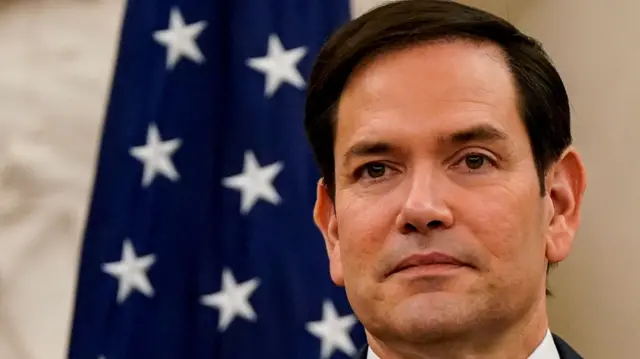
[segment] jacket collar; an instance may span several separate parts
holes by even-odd
[[[559,353],[561,359],[584,359],[574,349],[570,347],[568,343],[566,343],[563,339],[556,335],[552,334],[556,347]],[[367,345],[364,345],[358,352],[354,358],[355,359],[366,359],[368,347]]]

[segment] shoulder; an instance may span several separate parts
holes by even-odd
[[[561,359],[583,359],[583,357],[578,353],[566,342],[562,338],[555,334],[552,334],[554,342],[559,353]]]

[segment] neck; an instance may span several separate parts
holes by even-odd
[[[416,343],[385,342],[376,338],[368,332],[366,333],[369,346],[381,359],[492,359],[498,358],[505,359],[527,359],[536,348],[543,340],[549,327],[546,308],[546,298],[542,299],[537,306],[533,308],[518,320],[499,330],[493,328],[480,328],[465,335],[459,335],[430,342]]]

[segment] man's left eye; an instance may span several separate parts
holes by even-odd
[[[464,160],[466,165],[469,169],[475,170],[479,169],[483,166],[485,161],[487,160],[485,156],[477,154],[472,154],[465,156]]]

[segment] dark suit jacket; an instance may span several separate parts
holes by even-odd
[[[559,353],[561,359],[584,359],[575,351],[563,340],[557,335],[553,334],[554,342]],[[366,359],[366,356],[368,348],[366,344],[358,353],[353,359]]]

